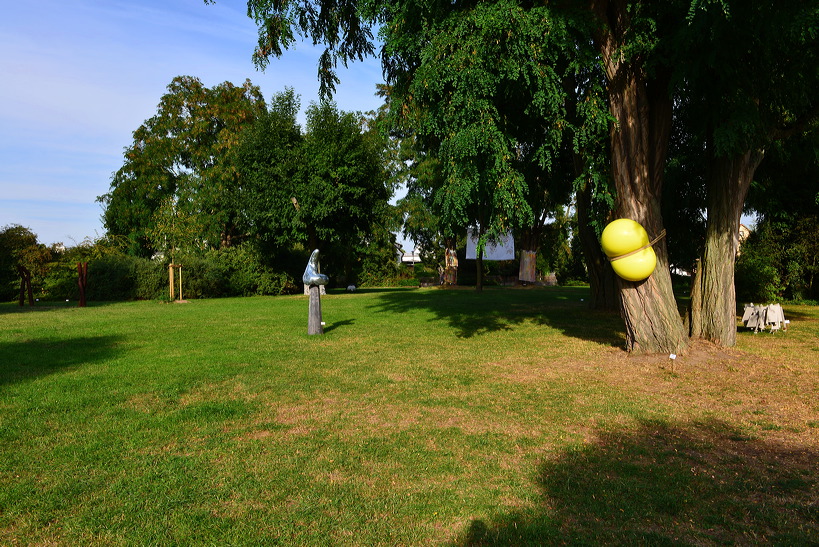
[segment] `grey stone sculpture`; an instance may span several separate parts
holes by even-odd
[[[309,286],[314,285],[318,286],[327,284],[329,280],[328,276],[320,273],[319,258],[319,250],[317,249],[312,252],[302,279],[304,284]]]

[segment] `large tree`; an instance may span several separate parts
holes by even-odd
[[[661,211],[665,166],[671,132],[674,92],[693,94],[731,125],[743,108],[760,107],[763,136],[794,131],[813,110],[810,106],[816,66],[812,54],[815,18],[813,3],[790,3],[777,15],[778,6],[720,0],[672,0],[668,2],[593,0],[587,3],[558,2],[542,5],[529,2],[378,2],[366,0],[272,2],[249,0],[250,12],[261,25],[257,59],[280,53],[299,31],[328,45],[319,76],[332,84],[335,77],[330,57],[344,61],[372,52],[369,24],[380,24],[384,43],[382,57],[388,77],[397,84],[406,78],[408,90],[415,83],[425,62],[447,64],[455,49],[446,49],[447,38],[436,33],[458,29],[450,15],[492,9],[487,5],[510,6],[507,33],[513,33],[515,9],[548,9],[550,18],[584,30],[574,44],[580,52],[591,44],[603,69],[609,111],[614,120],[609,136],[611,176],[616,190],[615,215],[640,221],[652,237],[661,235],[665,227]],[[734,322],[733,298],[726,289],[733,267],[732,246],[745,185],[759,161],[761,148],[754,144],[716,148],[708,157],[708,218],[710,222],[708,241],[717,242],[705,255],[702,269],[717,268],[703,278],[702,291],[694,297],[703,312],[692,321],[694,332],[730,346]],[[627,347],[633,351],[678,353],[687,347],[687,336],[672,292],[666,243],[663,238],[654,246],[659,262],[654,274],[642,283],[620,282],[622,312],[627,328]],[[453,141],[452,151],[479,149],[483,163],[493,152],[476,146],[485,134],[502,135],[487,123],[477,138],[471,131]],[[498,201],[490,187],[472,203],[512,205],[520,200],[514,186],[503,183]],[[736,136],[759,142],[757,126],[738,124]],[[482,189],[477,176],[467,170],[467,190]],[[743,16],[720,26],[714,17],[741,12]],[[727,134],[723,123],[712,127],[715,143]],[[496,161],[484,166],[477,162],[481,170],[494,170],[503,176]],[[551,34],[542,36],[542,45],[554,48]],[[802,57],[793,53],[809,46],[811,53]],[[463,203],[452,202],[451,210],[460,211]],[[497,35],[496,45],[512,36]],[[445,138],[453,129],[439,127]],[[480,35],[480,25],[475,21],[472,28]],[[713,326],[702,321],[717,317]],[[531,59],[541,56],[535,48]],[[457,191],[444,199],[466,193]],[[755,93],[761,85],[767,93]]]
[[[697,109],[692,130],[704,135],[703,159],[705,166],[707,221],[701,265],[693,291],[690,322],[692,336],[705,338],[721,345],[732,346],[736,340],[736,299],[734,285],[734,264],[739,242],[739,222],[748,190],[766,151],[774,142],[803,132],[817,117],[819,106],[815,93],[819,83],[819,2],[811,1],[779,3],[754,2],[749,0],[725,0],[718,2],[692,2],[687,26],[679,31],[678,51],[686,51],[685,59],[679,59],[675,66],[680,92],[688,96],[688,107]],[[789,191],[796,192],[798,181]]]
[[[642,224],[651,237],[659,237],[665,229],[661,209],[664,167],[671,129],[672,113],[672,100],[669,86],[671,78],[670,68],[663,62],[662,39],[677,15],[667,5],[651,12],[647,2],[628,2],[624,0],[593,0],[590,6],[598,22],[593,37],[605,71],[610,112],[616,121],[610,132],[611,173],[617,192],[615,210],[617,217],[633,219]],[[679,353],[687,348],[687,339],[672,290],[665,239],[660,239],[656,245],[657,267],[649,278],[638,283],[618,279],[621,289],[621,307],[627,330],[627,346],[630,351]]]
[[[297,189],[303,184],[301,167],[304,161],[303,150],[304,137],[297,120],[301,102],[292,88],[271,97],[268,110],[258,116],[252,127],[245,131],[237,155],[237,163],[242,179],[240,194],[241,207],[247,219],[249,234],[258,239],[266,249],[272,249],[291,246],[295,242],[305,242],[306,228],[299,212],[301,206],[297,199]]]
[[[386,144],[381,134],[357,113],[340,111],[332,102],[312,103],[307,110],[307,123],[303,133],[296,120],[300,102],[291,89],[275,96],[268,112],[260,116],[252,129],[245,134],[238,155],[238,162],[243,181],[241,201],[252,233],[270,248],[280,248],[300,244],[309,249],[321,248],[322,263],[351,280],[359,258],[368,244],[388,221],[388,201],[392,193],[384,155]]]
[[[150,232],[168,216],[167,210],[195,219],[198,226],[196,240],[187,242],[187,246],[228,247],[238,242],[243,234],[242,219],[238,206],[239,175],[235,165],[235,153],[241,134],[266,107],[259,89],[247,80],[241,87],[226,82],[211,88],[206,88],[198,78],[180,75],[170,83],[158,106],[157,114],[144,122],[134,133],[134,143],[124,150],[125,162],[112,178],[110,191],[97,199],[105,205],[103,220],[109,234],[127,236],[132,242],[132,252],[145,255],[156,250],[151,241]]]
[[[8,301],[14,299],[18,294],[20,283],[20,278],[17,268],[21,266],[25,267],[34,275],[43,274],[42,270],[49,253],[47,248],[38,242],[37,237],[29,228],[15,224],[3,226],[0,230],[0,301]]]
[[[526,8],[513,1],[477,4],[474,8],[454,9],[428,26],[405,20],[403,25],[384,32],[387,44],[393,44],[389,59],[395,86],[395,97],[401,105],[413,105],[409,122],[420,139],[436,142],[443,178],[434,195],[444,225],[471,226],[481,234],[479,246],[512,230],[525,250],[537,251],[548,214],[567,200],[572,179],[571,169],[559,169],[571,140],[570,125],[567,121],[563,75],[569,64],[564,50],[570,43],[561,21],[553,19],[545,7]],[[417,44],[401,43],[399,36],[410,32],[419,37]],[[479,262],[478,289],[481,279]]]
[[[644,14],[641,5],[620,1],[596,1],[582,7],[571,3],[541,6],[526,2],[440,2],[308,1],[275,3],[259,0],[248,0],[249,11],[259,24],[260,34],[257,58],[279,53],[291,42],[297,30],[327,44],[326,54],[345,61],[371,52],[370,31],[366,23],[380,23],[384,45],[382,56],[388,77],[397,84],[399,93],[419,82],[417,69],[452,54],[463,54],[462,69],[469,70],[469,50],[458,48],[454,36],[469,40],[465,28],[484,29],[478,20],[468,21],[471,14],[492,12],[492,6],[507,15],[507,23],[529,12],[540,15],[542,34],[534,41],[516,39],[514,29],[499,27],[494,39],[495,46],[510,43],[522,48],[533,62],[516,67],[511,74],[537,90],[537,83],[550,81],[540,75],[552,66],[543,62],[554,58],[555,49],[571,47],[564,40],[553,40],[567,23],[588,29],[586,38],[573,45],[585,50],[591,34],[605,72],[610,109],[616,123],[611,132],[612,175],[617,189],[617,213],[641,221],[654,236],[663,230],[660,208],[663,166],[671,118],[671,101],[667,85],[669,77],[659,63],[652,63],[658,19]],[[513,148],[512,140],[494,125],[494,120],[462,101],[439,108],[462,108],[480,115],[456,128],[439,127],[443,137],[451,137],[447,152],[455,161],[460,177],[452,180],[455,187],[441,198],[450,202],[446,209],[478,220],[495,232],[507,221],[512,223],[531,218],[531,211],[523,199],[523,179],[503,162],[503,150]],[[641,284],[624,283],[621,290],[629,350],[675,352],[685,349],[687,340],[672,292],[664,241],[657,246],[659,265],[656,274]],[[533,114],[556,115],[554,93],[539,94],[547,102],[535,103]],[[323,62],[319,76],[333,82],[333,67]],[[559,116],[541,120],[549,131],[560,128],[549,124],[564,119]],[[489,82],[478,79],[475,84],[478,97]],[[499,191],[486,182],[492,178],[502,183]],[[452,30],[453,36],[437,36],[437,31]],[[496,62],[502,63],[506,52],[499,49]],[[479,158],[473,169],[468,166],[468,158]],[[430,86],[440,85],[430,78],[425,82]],[[521,100],[520,96],[510,95],[507,100]],[[492,48],[492,41],[478,46]],[[496,90],[484,89],[485,97]],[[478,205],[470,211],[466,204]],[[528,97],[539,97],[527,90]]]

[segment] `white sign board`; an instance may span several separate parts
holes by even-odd
[[[515,256],[514,245],[514,240],[511,234],[506,234],[499,240],[493,243],[489,241],[485,246],[483,256],[483,260],[492,260],[496,261],[507,260],[514,260]],[[477,247],[478,237],[474,230],[470,228],[467,235],[466,254],[466,260],[472,260],[477,259]]]

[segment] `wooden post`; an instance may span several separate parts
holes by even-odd
[[[87,281],[88,263],[86,262],[84,263],[77,263],[78,277],[78,283],[80,296],[79,301],[79,307],[86,307],[86,295]]]
[[[320,286],[316,285],[309,285],[309,305],[308,328],[308,335],[323,334],[322,319],[320,296]]]
[[[183,299],[182,286],[182,264],[178,265],[179,269],[179,300],[181,301],[185,300]]]
[[[174,274],[174,264],[169,264],[169,297],[171,301],[174,301],[175,297]]]

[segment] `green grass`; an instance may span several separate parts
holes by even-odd
[[[225,299],[176,304],[149,302],[27,308],[0,305],[0,544],[212,544],[355,545],[617,543],[804,542],[817,537],[817,483],[805,461],[816,461],[816,426],[803,426],[804,448],[783,447],[765,436],[786,434],[776,412],[718,413],[707,405],[680,403],[625,380],[636,365],[622,354],[622,323],[617,315],[587,311],[588,290],[583,288],[538,289],[438,290],[390,289],[331,294],[322,299],[325,335],[307,336],[307,297]],[[640,374],[675,392],[691,389],[696,377],[651,364]],[[799,308],[815,330],[816,308]],[[792,343],[800,338],[790,333],[770,340]],[[816,374],[807,364],[799,371]]]

